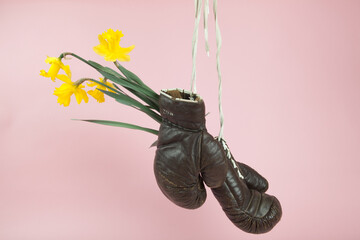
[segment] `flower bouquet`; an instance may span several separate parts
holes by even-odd
[[[39,71],[41,76],[49,78],[53,81],[57,79],[63,82],[61,86],[55,89],[54,93],[58,98],[58,103],[66,107],[69,106],[72,95],[74,95],[79,105],[83,100],[86,104],[89,100],[88,94],[100,103],[105,102],[105,95],[114,99],[120,103],[134,108],[146,114],[159,123],[161,123],[161,117],[159,114],[159,95],[145,84],[137,75],[128,70],[119,63],[119,61],[130,61],[129,53],[134,49],[134,45],[123,49],[120,45],[120,39],[124,36],[121,31],[109,29],[97,37],[101,43],[93,48],[96,53],[104,57],[105,60],[113,62],[119,72],[90,60],[86,60],[79,56],[73,53],[67,52],[62,53],[58,58],[54,57],[48,57],[45,61],[51,65],[48,71],[43,70]],[[74,57],[98,71],[102,76],[99,80],[88,78],[82,78],[74,82],[71,78],[71,71],[69,65],[65,65],[62,60],[69,56]],[[146,128],[128,123],[100,120],[82,120],[90,122],[106,125],[136,129],[152,133],[157,135],[158,131],[153,129]],[[87,87],[93,88],[86,92],[84,83],[87,82]],[[138,99],[129,95],[130,93]],[[60,73],[61,70],[65,73]]]

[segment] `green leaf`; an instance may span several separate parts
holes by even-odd
[[[90,60],[88,60],[88,63],[96,69],[101,69],[106,72],[115,76],[122,79],[127,80],[126,78],[117,72],[112,69],[108,67],[102,66],[102,65]]]
[[[103,66],[93,61],[89,60],[87,62],[92,66],[95,68],[102,68]]]
[[[139,92],[154,100],[154,101],[158,101],[159,95],[140,86],[128,81],[127,79],[115,75],[111,72],[114,72],[119,75],[119,74],[114,71],[110,69],[110,71],[108,70],[109,68],[107,70],[103,70],[107,67],[95,67],[95,69],[105,77],[110,80],[126,88],[129,88],[137,92]],[[92,65],[94,63],[90,61],[89,61]],[[95,65],[93,66],[98,66],[99,64]]]
[[[100,89],[98,89],[98,90],[111,97],[117,100],[121,100],[123,104],[130,106],[134,106],[138,108],[141,108],[146,107],[139,102],[129,96],[125,95],[121,93],[116,93]]]
[[[106,87],[106,88],[118,93],[122,94],[124,93],[120,92],[122,90],[118,91],[118,90],[107,85],[106,84],[94,79],[89,79],[89,80],[105,87]],[[98,90],[100,90],[99,88]]]
[[[158,112],[160,112],[159,107],[159,103],[158,101],[154,102],[155,101],[151,98],[149,98],[145,95],[141,93],[135,91],[131,89],[126,89],[129,91],[137,97],[149,105],[150,107]]]
[[[142,80],[135,74],[125,68],[117,61],[114,62],[115,65],[124,75],[125,76],[130,80],[134,81],[141,85],[143,85],[144,84]]]
[[[154,112],[148,107],[142,104],[129,96],[123,94],[115,93],[99,89],[99,91],[100,91],[109,96],[113,98],[120,103],[124,104],[125,105],[130,106],[145,113],[156,121],[160,123],[161,123],[162,119],[160,115]]]
[[[123,91],[116,85],[118,84],[113,83],[114,87],[119,91],[123,93]]]
[[[137,75],[132,72],[128,70],[124,67],[117,61],[113,63],[115,64],[115,65],[124,75],[124,76],[130,80],[135,81],[135,82],[156,94],[153,90],[146,85]]]
[[[144,95],[135,91],[131,89],[127,89],[136,96],[138,97],[146,103],[150,105],[151,107],[159,112],[159,108],[158,104],[154,104],[151,100]],[[113,84],[115,88],[113,88],[107,85],[106,84],[94,79],[89,79],[89,80],[107,88],[108,89],[109,89],[120,94],[126,95],[114,82]],[[98,90],[100,90],[99,88]]]
[[[71,119],[74,120],[90,122],[103,125],[118,127],[121,127],[131,129],[139,130],[151,133],[157,135],[158,135],[158,131],[153,129],[143,127],[136,125],[131,124],[122,122],[111,121],[105,120],[91,120],[75,119]]]
[[[143,89],[133,85],[129,87],[128,88],[129,85],[120,80],[113,78],[112,79],[109,75],[109,79],[115,83],[117,83],[120,85],[121,85],[127,90],[143,101],[151,106],[152,106],[152,108],[159,112],[159,105],[158,100],[159,102],[159,96],[157,95],[153,95],[149,96],[149,94]]]
[[[122,86],[129,91],[146,103],[150,105],[155,110],[159,111],[158,101],[159,99],[159,94],[155,93],[155,92],[140,81],[141,83],[142,84],[138,85],[139,81],[130,81],[129,78],[125,78],[121,75],[112,69],[107,67],[105,67],[97,63],[90,60],[89,59],[89,64],[93,67],[105,77],[118,84]],[[139,79],[136,75],[127,70],[123,67],[121,65],[121,68],[127,75],[129,72],[131,76],[136,76],[137,79]],[[116,66],[116,61],[115,64]]]

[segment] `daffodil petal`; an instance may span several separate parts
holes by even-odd
[[[70,79],[71,77],[71,73],[70,68],[68,65],[64,65],[61,61],[61,59],[53,57],[47,57],[45,61],[47,63],[51,64],[51,65],[48,72],[47,73],[43,70],[41,70],[41,76],[48,77],[52,79],[54,81],[58,74],[61,69],[63,69]]]
[[[95,89],[96,90],[89,90],[88,93],[91,97],[92,96],[95,100],[96,98],[97,102],[101,103],[105,101],[104,95],[105,94],[100,91]]]
[[[64,64],[63,69],[68,76],[70,79],[71,77],[71,71],[69,65],[65,65]]]
[[[59,74],[55,77],[62,81],[66,83],[71,84],[72,82],[70,78],[66,75],[60,74]]]
[[[83,89],[80,89],[84,87],[85,86],[81,85],[76,87],[75,88],[74,93],[76,98],[76,102],[77,101],[79,105],[83,99],[86,104],[88,101],[88,97],[86,93]]]
[[[75,90],[75,86],[71,83],[72,84],[65,83],[60,86],[60,87],[55,89],[54,94],[54,95],[58,96],[58,100],[57,101],[60,105],[69,106],[70,102],[71,95],[73,94]]]
[[[60,61],[59,58],[53,57],[47,57],[45,61],[46,63],[51,64],[55,62]]]
[[[90,87],[93,87],[97,85],[97,83],[93,82],[91,82],[89,83],[86,84]]]
[[[122,32],[118,30],[115,33],[113,29],[108,29],[107,32],[104,32],[98,36],[98,37],[100,44],[94,47],[93,48],[94,51],[101,56],[103,56],[106,61],[111,61],[113,62],[117,60],[124,61],[130,61],[130,56],[126,55],[131,51],[132,51],[135,46],[133,45],[127,48],[122,48],[120,45],[120,39],[124,36]]]
[[[52,78],[51,77],[45,70],[40,70],[40,75],[47,78],[51,78],[52,81],[55,82],[55,77],[54,79]]]

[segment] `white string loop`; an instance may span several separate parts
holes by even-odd
[[[219,85],[218,86],[218,102],[219,108],[220,122],[220,126],[219,137],[218,135],[219,140],[223,138],[224,120],[224,116],[222,106],[222,77],[220,65],[220,51],[222,43],[221,33],[220,31],[217,14],[217,0],[213,0],[213,9],[215,21],[216,39],[217,50],[216,53],[216,61]]]
[[[199,21],[200,23],[202,4],[202,0],[196,0],[194,1],[195,5],[195,22],[193,35],[192,44],[192,70],[191,87],[191,91],[192,93],[196,93],[196,59],[197,51],[198,35]]]
[[[220,120],[220,129],[218,137],[219,141],[223,138],[224,120],[224,116],[222,106],[222,78],[220,66],[220,57],[219,57],[222,41],[221,34],[218,21],[217,10],[217,0],[213,0],[213,9],[215,21],[216,41],[217,50],[216,51],[216,62],[218,77],[218,83],[219,81],[218,90],[218,104]],[[191,90],[192,93],[196,93],[196,59],[197,53],[198,35],[198,31],[201,14],[202,4],[202,0],[195,0],[195,22],[192,43],[192,67]],[[206,53],[209,57],[208,31],[208,26],[209,4],[209,0],[205,0],[204,7],[204,13],[203,11],[204,19],[205,46]]]
[[[209,8],[209,0],[205,0],[204,9],[204,27],[205,43],[205,48],[207,55],[208,56],[209,56],[209,52],[208,35],[208,16],[210,11]]]

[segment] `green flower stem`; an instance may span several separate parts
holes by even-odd
[[[80,79],[75,82],[74,83],[75,86],[79,86],[80,85],[86,81],[92,80],[88,78],[82,78]]]
[[[59,58],[60,60],[65,57],[69,55],[74,57],[89,65],[90,66],[91,66],[88,62],[88,61],[77,55],[73,53],[69,52],[65,52],[63,53],[59,56]]]

